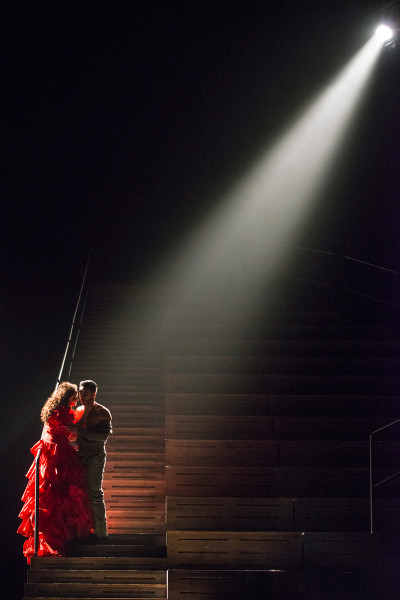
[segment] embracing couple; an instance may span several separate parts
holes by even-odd
[[[66,551],[66,543],[71,540],[90,537],[94,542],[105,540],[107,533],[106,513],[102,483],[106,457],[105,444],[111,431],[111,415],[108,409],[95,401],[98,385],[92,379],[80,382],[79,387],[69,382],[62,382],[44,405],[41,412],[43,427],[42,439],[30,449],[36,460],[37,452],[41,452],[39,463],[39,537],[38,556],[63,555]],[[28,560],[34,554],[35,478],[35,459],[27,474],[28,483],[22,498],[24,505],[19,515],[22,520],[18,532],[27,537],[24,546],[24,553]]]

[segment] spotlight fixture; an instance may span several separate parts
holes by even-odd
[[[377,28],[375,32],[375,35],[382,43],[390,41],[394,37],[394,33],[392,29],[388,26],[384,24],[380,24]]]

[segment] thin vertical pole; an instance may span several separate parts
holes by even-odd
[[[91,247],[89,251],[83,278],[78,298],[75,310],[67,343],[60,370],[56,384],[55,389],[57,389],[61,379],[70,344],[71,343],[75,322],[79,307],[82,296],[87,274],[91,257]]]
[[[38,555],[39,543],[39,465],[42,449],[43,448],[39,448],[36,456],[35,463],[35,505],[34,528],[34,555]]]
[[[373,434],[371,434],[369,438],[369,451],[370,473],[369,472],[370,480],[370,533],[373,534],[374,532],[374,513],[375,505],[374,490],[373,467],[373,450],[372,446],[373,442]]]

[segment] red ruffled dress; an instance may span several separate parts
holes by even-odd
[[[65,555],[65,545],[70,539],[85,537],[90,534],[92,526],[92,514],[86,488],[84,469],[76,451],[69,442],[69,433],[64,425],[74,424],[74,414],[69,408],[61,406],[53,412],[43,429],[42,439],[32,447],[31,452],[36,457],[39,449],[42,449],[39,464],[39,535],[38,556]],[[24,504],[19,516],[23,520],[17,532],[29,538],[24,543],[23,551],[29,564],[34,551],[35,487],[35,459],[26,475],[29,481],[22,497]]]

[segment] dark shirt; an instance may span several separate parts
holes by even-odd
[[[105,446],[109,434],[112,433],[112,428],[111,421],[107,419],[102,420],[96,423],[92,423],[88,420],[86,427],[78,425],[77,438],[77,442],[80,454],[86,454],[105,451]]]

